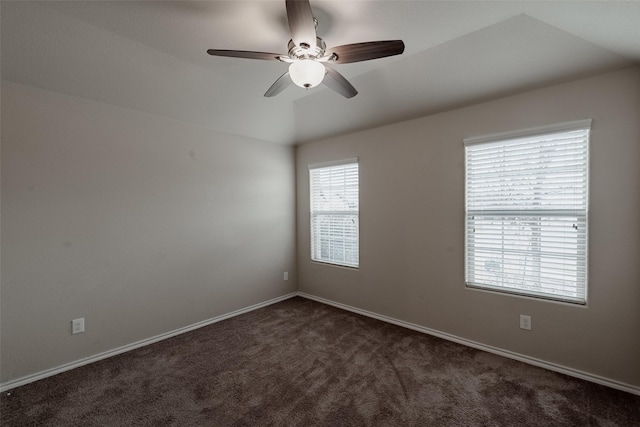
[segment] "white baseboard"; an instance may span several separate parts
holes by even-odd
[[[296,292],[299,296],[369,317],[427,334],[474,348],[523,362],[532,365],[610,387],[637,395],[640,395],[640,387],[624,383],[597,375],[549,362],[521,354],[491,346],[432,329],[408,322],[382,315],[366,310],[333,301],[302,292]]]
[[[589,373],[495,347],[490,346],[425,327],[333,301],[302,292],[295,292],[260,303],[222,315],[178,329],[85,358],[56,367],[0,384],[0,392],[2,392],[79,367],[148,345],[239,315],[294,297],[299,296],[379,320],[424,333],[474,348],[568,375],[634,394],[640,396],[640,387],[631,385]]]
[[[289,294],[247,307],[181,328],[146,339],[142,340],[120,347],[56,367],[0,384],[0,393],[42,379],[85,365],[151,344],[224,320],[233,317],[294,297],[298,294],[294,292]]]

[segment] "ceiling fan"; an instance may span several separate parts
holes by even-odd
[[[207,53],[214,56],[234,57],[251,59],[274,60],[289,63],[289,70],[277,79],[263,96],[272,97],[283,91],[293,81],[297,86],[308,89],[323,83],[333,90],[347,98],[355,96],[358,92],[341,74],[329,65],[358,62],[402,54],[405,46],[402,40],[375,41],[342,45],[327,49],[324,41],[316,35],[317,20],[313,16],[309,0],[286,0],[286,10],[289,27],[292,37],[288,44],[288,55],[272,53],[249,51],[208,49]]]

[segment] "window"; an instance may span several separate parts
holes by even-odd
[[[316,261],[358,268],[359,263],[359,183],[357,158],[335,163],[309,166],[310,180],[310,199],[311,259]]]
[[[588,166],[588,151],[590,119],[513,133],[465,139],[466,193],[466,242],[465,277],[467,286],[585,304],[587,295]]]

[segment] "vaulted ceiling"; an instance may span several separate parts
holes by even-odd
[[[640,2],[632,1],[339,1],[311,0],[312,11],[319,22],[317,33],[331,46],[374,40],[403,39],[406,46],[404,55],[335,66],[360,92],[349,100],[322,86],[307,90],[292,85],[275,98],[264,98],[263,93],[287,68],[287,63],[208,56],[208,48],[286,53],[289,35],[284,0],[272,1],[18,1],[0,2],[2,79],[184,121],[222,131],[284,144],[295,144],[429,114],[538,87],[640,63]]]

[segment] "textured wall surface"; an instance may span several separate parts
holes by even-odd
[[[640,204],[640,69],[632,68],[536,90],[431,116],[302,145],[297,150],[298,268],[299,289],[307,293],[499,348],[635,386],[640,386]],[[590,206],[588,303],[585,307],[464,288],[464,138],[558,123],[592,118],[590,173]],[[359,157],[360,184],[360,268],[356,270],[311,263],[309,255],[309,188],[307,164]],[[519,330],[519,314],[532,315],[533,331]]]
[[[294,153],[291,147],[231,135],[143,113],[4,82],[2,86],[2,193],[1,382],[6,382],[174,330],[295,291]],[[70,320],[85,317],[86,333],[70,335]],[[283,272],[288,270],[290,281],[283,281]]]

